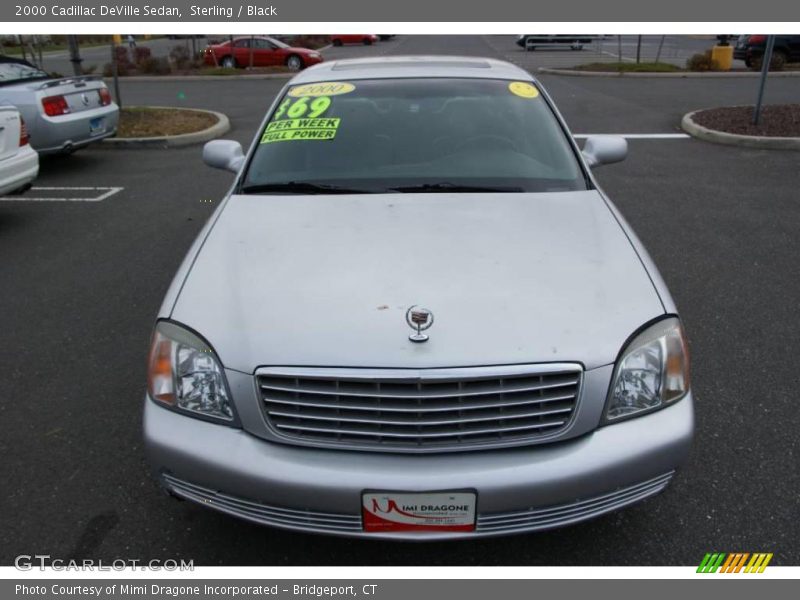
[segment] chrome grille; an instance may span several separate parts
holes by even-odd
[[[444,369],[373,369],[263,368],[256,374],[269,424],[279,436],[301,443],[362,447],[381,450],[416,451],[507,446],[552,437],[564,430],[575,412],[582,372],[578,364],[546,364],[495,367]]]

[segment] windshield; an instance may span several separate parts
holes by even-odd
[[[291,86],[259,137],[257,148],[239,187],[243,193],[286,192],[306,193],[365,192],[407,192],[488,191],[513,192],[567,191],[587,189],[584,175],[558,121],[532,82],[482,79],[423,78],[343,81]]]
[[[282,41],[275,38],[269,37],[265,38],[267,40],[271,43],[280,48],[289,48],[290,46]]]
[[[32,66],[21,63],[11,62],[0,62],[0,85],[7,83],[19,82],[25,80],[45,78],[50,78],[48,74]]]

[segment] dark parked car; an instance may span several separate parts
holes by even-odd
[[[591,36],[569,35],[544,35],[524,34],[517,37],[516,44],[526,50],[534,50],[538,47],[547,46],[558,46],[568,44],[572,50],[581,50],[584,44],[591,43]]]
[[[745,62],[747,67],[757,70],[761,68],[763,56],[766,47],[767,35],[740,35],[734,49],[734,58]],[[785,64],[791,62],[800,62],[800,35],[776,35],[772,58],[770,62],[770,68],[776,70],[782,69]]]

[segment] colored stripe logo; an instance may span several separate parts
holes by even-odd
[[[773,556],[773,553],[706,553],[697,570],[698,573],[763,573]]]

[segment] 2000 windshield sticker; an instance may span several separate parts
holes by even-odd
[[[284,141],[319,140],[331,140],[335,138],[341,119],[323,117],[332,104],[331,96],[348,93],[356,89],[352,84],[341,82],[305,85],[292,88],[278,108],[266,128],[260,140],[261,144]]]

